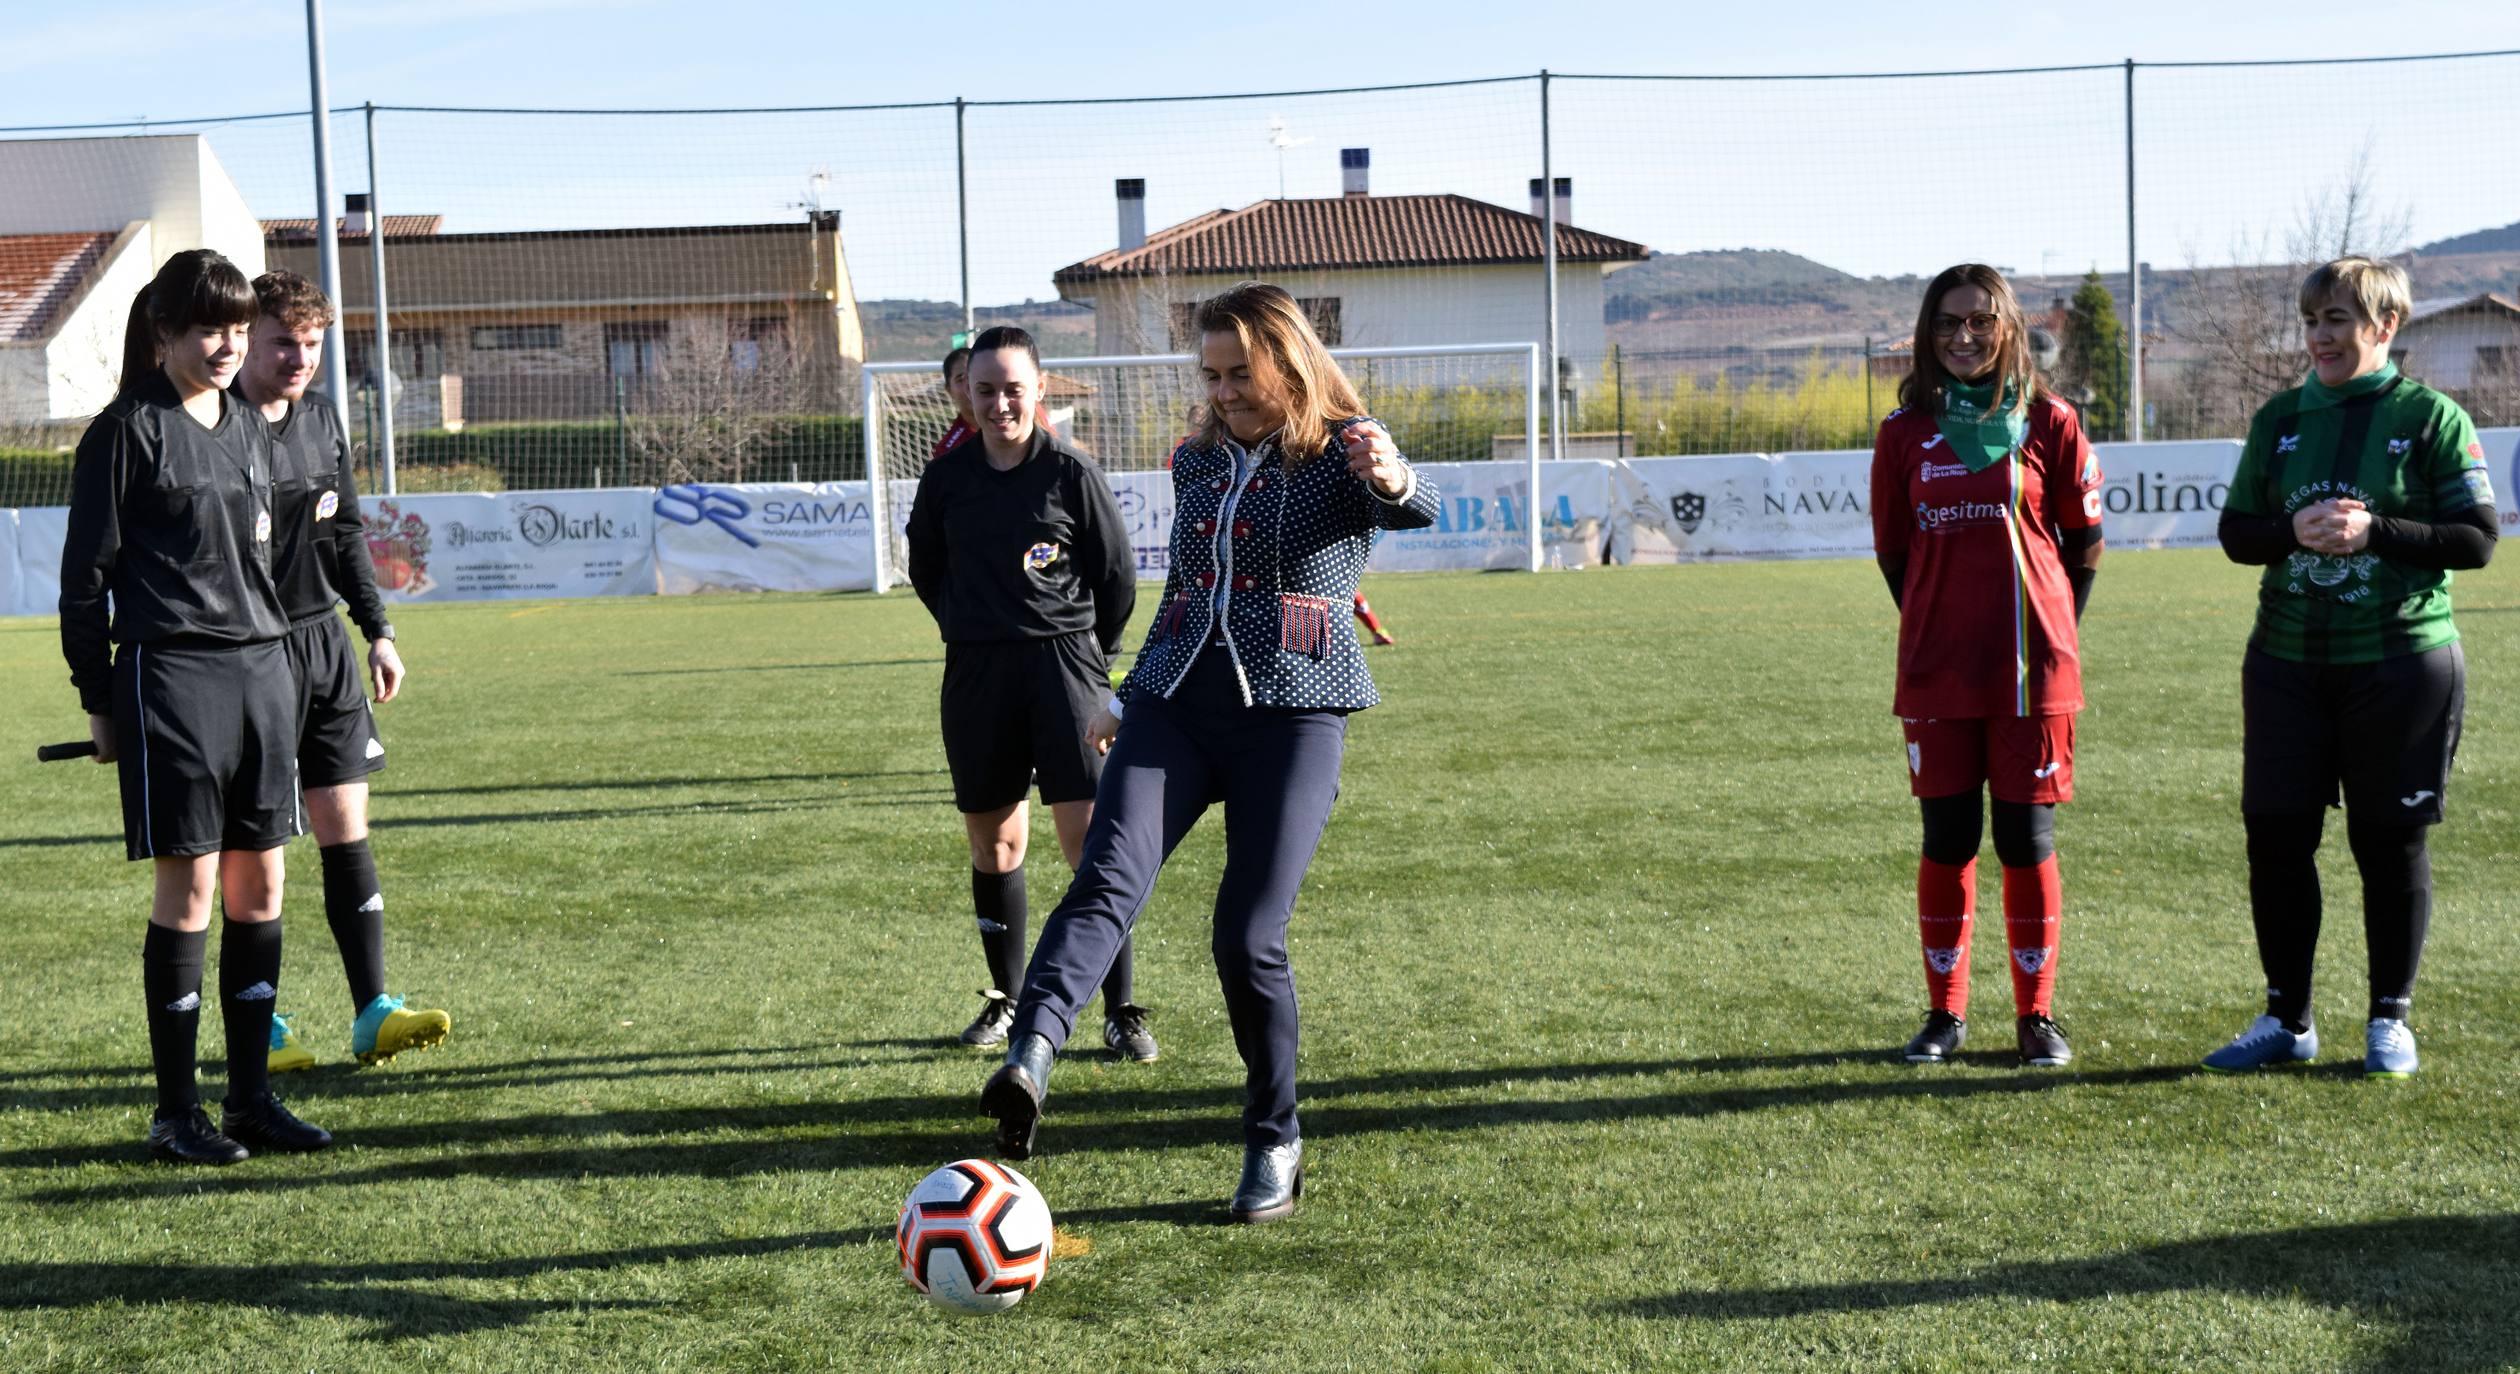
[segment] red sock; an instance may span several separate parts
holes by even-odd
[[[2003,869],[2003,900],[2017,1014],[2050,1016],[2056,969],[2059,918],[2061,909],[2061,882],[2056,858],[2052,854],[2034,867]]]
[[[1353,608],[1356,618],[1365,625],[1372,635],[1379,637],[1387,633],[1363,593],[1359,592],[1353,597]]]
[[[1974,915],[1976,862],[1973,857],[1968,863],[1954,866],[1920,858],[1917,883],[1919,925],[1927,987],[1932,1008],[1965,1019],[1969,991],[1970,941]]]

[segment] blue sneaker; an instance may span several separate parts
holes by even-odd
[[[382,1063],[405,1050],[427,1050],[443,1042],[449,1034],[452,1019],[442,1010],[406,1011],[402,999],[380,994],[361,1011],[354,1023],[352,1052],[364,1064]]]
[[[2202,1062],[2206,1069],[2222,1072],[2242,1072],[2264,1067],[2311,1061],[2317,1055],[2318,1043],[2315,1025],[2296,1035],[2273,1016],[2261,1015],[2229,1043],[2206,1056]]]
[[[2367,1050],[2363,1068],[2367,1077],[2402,1079],[2413,1076],[2419,1067],[2415,1038],[2403,1019],[2380,1018],[2369,1021],[2367,1028]]]

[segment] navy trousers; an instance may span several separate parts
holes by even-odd
[[[1297,1003],[1285,938],[1294,903],[1336,797],[1346,724],[1345,713],[1245,707],[1226,650],[1211,644],[1171,699],[1145,697],[1132,704],[1105,765],[1080,865],[1064,899],[1049,917],[1030,960],[1011,1035],[1042,1034],[1057,1046],[1071,1036],[1077,1011],[1095,993],[1153,887],[1162,863],[1212,804],[1225,807],[1226,862],[1214,911],[1212,948],[1235,1040],[1247,1070],[1245,1143],[1264,1148],[1296,1140]]]

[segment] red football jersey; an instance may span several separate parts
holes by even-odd
[[[976,436],[977,430],[965,424],[958,417],[945,433],[932,447],[931,460],[942,457],[961,443]]]
[[[2073,408],[2051,397],[2033,406],[2025,441],[2012,457],[1973,473],[1952,453],[1931,415],[1921,410],[1895,410],[1879,426],[1870,480],[1877,553],[1906,560],[1894,702],[1896,714],[1915,719],[2045,715],[2080,710],[2079,650],[2071,594],[2057,543],[2060,529],[2100,526],[2102,473]]]

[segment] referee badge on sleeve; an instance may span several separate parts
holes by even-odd
[[[1056,543],[1042,542],[1031,546],[1023,553],[1022,566],[1028,571],[1037,573],[1045,570],[1059,560],[1062,550]]]
[[[339,509],[339,499],[337,491],[327,490],[320,496],[316,509],[316,519],[321,520],[333,519]]]

